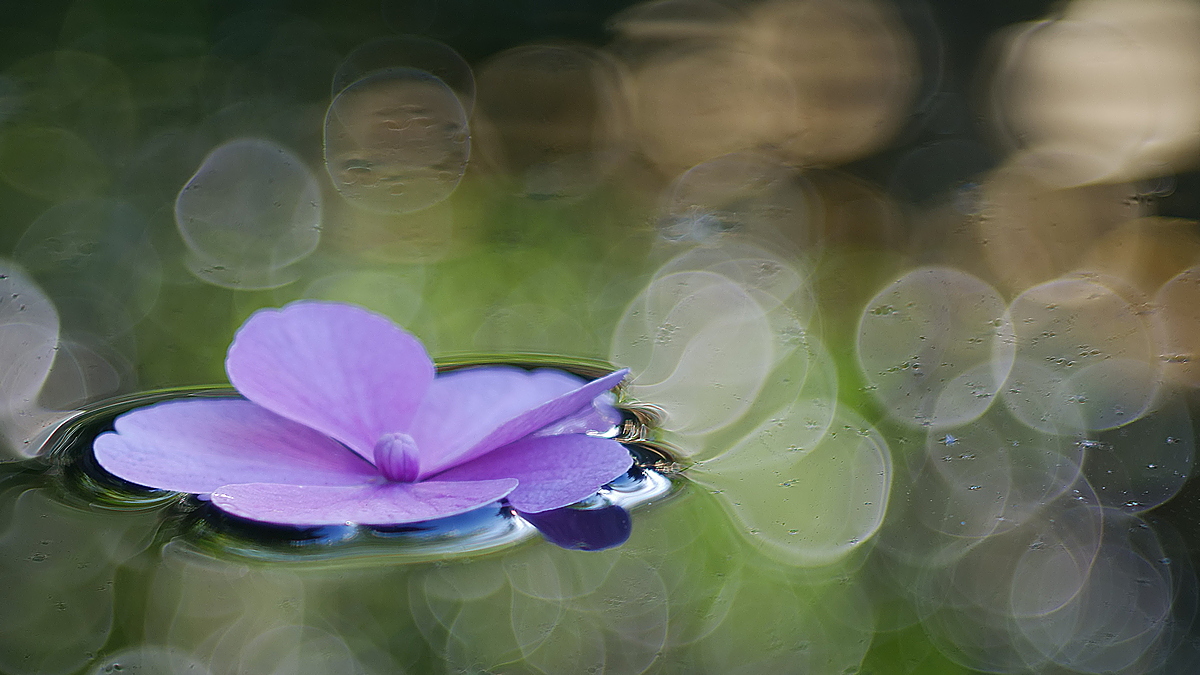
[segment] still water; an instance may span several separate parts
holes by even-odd
[[[944,0],[367,1],[343,3],[72,2],[0,9],[0,670],[5,675],[520,673],[783,673],[787,674],[1200,673],[1199,492],[1194,476],[1200,353],[1200,6],[1186,0],[963,3]],[[254,311],[306,298],[361,305],[411,330],[443,369],[487,362],[559,367],[589,377],[628,367],[617,401],[634,468],[556,521],[523,518],[503,503],[417,526],[278,528],[225,515],[202,497],[143,489],[106,474],[91,455],[91,440],[121,412],[162,399],[232,397],[223,363],[234,332]],[[582,521],[624,544],[573,547]]]

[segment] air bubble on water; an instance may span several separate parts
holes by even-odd
[[[322,214],[319,184],[303,160],[282,146],[266,139],[244,138],[225,143],[212,151],[177,196],[175,207],[175,218],[180,234],[188,248],[188,266],[196,276],[214,285],[243,289],[271,288],[288,283],[297,277],[292,265],[311,254],[319,243]]]
[[[872,393],[896,420],[915,427],[943,429],[959,426],[984,414],[990,407],[1012,364],[1011,325],[1005,318],[998,327],[993,325],[997,316],[1004,316],[1005,303],[996,290],[981,280],[953,268],[931,267],[912,270],[886,286],[869,301],[860,316],[857,334],[857,354],[860,368],[872,388]]]
[[[464,174],[471,148],[467,114],[455,92],[434,74],[410,68],[395,68],[374,73],[346,87],[330,104],[325,118],[324,141],[325,168],[339,194],[354,207],[378,213],[404,214],[422,210],[445,200],[455,191]]]

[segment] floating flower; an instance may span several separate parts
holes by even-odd
[[[558,370],[487,366],[435,375],[433,363],[418,340],[383,316],[345,304],[300,301],[279,309],[256,311],[238,331],[226,357],[226,369],[232,384],[246,399],[195,399],[166,402],[129,412],[115,420],[115,431],[96,437],[93,454],[105,470],[130,482],[158,489],[209,495],[213,504],[227,513],[257,521],[296,527],[346,524],[400,525],[457,515],[503,499],[519,512],[537,514],[581,501],[630,469],[633,460],[624,446],[614,440],[580,433],[605,407],[598,398],[619,383],[628,371],[619,371],[589,382]]]

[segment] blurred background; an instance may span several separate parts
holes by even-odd
[[[1183,673],[1200,671],[1195,555],[1200,549],[1200,486],[1192,479],[1200,356],[1200,2],[1189,0],[958,1],[954,0],[354,0],[350,2],[82,0],[0,5],[0,576],[0,672],[7,673],[771,673]],[[195,546],[173,525],[171,504],[85,504],[34,460],[47,433],[74,411],[120,394],[225,381],[223,357],[235,329],[255,310],[304,298],[352,302],[393,317],[440,359],[528,355],[632,368],[626,397],[655,407],[681,472],[674,496],[635,513],[634,537],[622,549],[586,555],[537,544],[434,564],[405,563],[382,553],[313,563],[256,563]]]

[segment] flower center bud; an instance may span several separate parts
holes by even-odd
[[[417,444],[412,437],[407,434],[397,432],[383,434],[376,443],[373,450],[375,465],[387,480],[395,482],[413,482],[417,480],[420,470]]]

